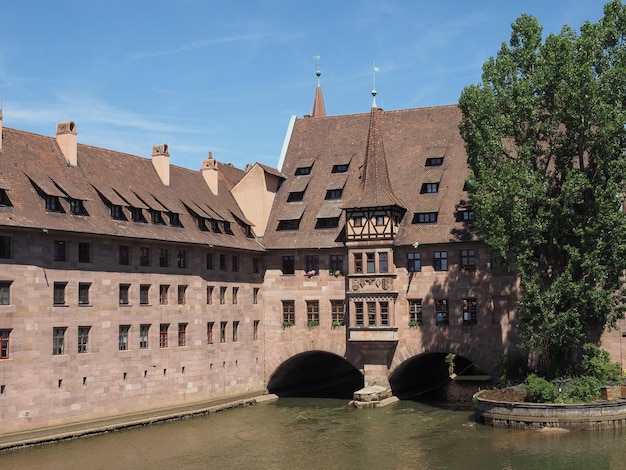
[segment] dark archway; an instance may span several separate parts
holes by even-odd
[[[412,400],[430,399],[441,396],[441,391],[448,387],[453,380],[466,379],[473,377],[483,379],[486,375],[474,362],[466,358],[449,353],[427,353],[412,358],[397,367],[391,375],[389,381],[394,395],[401,399]]]
[[[342,357],[322,351],[310,351],[293,356],[278,367],[270,379],[267,387],[269,392],[282,397],[292,396],[330,398],[344,398],[351,399],[354,392],[364,386],[364,379],[360,371]]]

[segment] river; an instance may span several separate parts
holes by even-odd
[[[0,453],[1,469],[64,469],[263,469],[541,469],[621,469],[626,467],[626,431],[565,432],[512,431],[487,427],[473,422],[471,411],[407,401],[402,401],[385,408],[363,410],[349,409],[344,399],[282,398],[278,400],[193,418],[34,447],[13,450]]]

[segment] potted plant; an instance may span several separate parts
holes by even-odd
[[[316,275],[316,270],[309,270],[305,273],[308,278],[310,278]]]
[[[292,321],[288,321],[286,320],[282,322],[282,327],[283,329],[288,328],[294,326],[294,322]]]
[[[411,328],[418,328],[420,326],[420,322],[417,320],[410,320],[408,326]]]
[[[333,329],[339,327],[344,326],[344,322],[341,320],[333,320],[331,326]]]
[[[308,320],[307,325],[309,328],[319,326],[319,321],[317,320]]]

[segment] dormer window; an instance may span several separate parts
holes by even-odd
[[[62,209],[61,208],[58,196],[49,195],[45,195],[45,206],[46,210],[54,212],[58,212]]]
[[[300,219],[289,219],[287,220],[280,220],[278,226],[277,230],[280,231],[293,230],[297,230],[299,229]]]
[[[333,166],[331,173],[344,173],[348,171],[349,164],[339,164]]]
[[[431,157],[426,159],[426,166],[441,166],[443,162],[443,157]]]
[[[358,227],[362,227],[364,224],[364,218],[359,216],[352,218],[353,224],[353,226]]]
[[[145,222],[145,218],[144,218],[142,209],[140,208],[135,207],[131,207],[132,220],[135,222]]]
[[[155,210],[150,210],[151,220],[152,223],[155,224],[163,225],[164,223],[164,219],[163,219],[161,211]]]
[[[306,167],[298,167],[295,172],[295,176],[299,176],[310,175],[312,167],[310,166]]]
[[[10,206],[12,205],[8,197],[6,189],[4,189],[0,188],[0,206]]]
[[[226,221],[223,222],[224,232],[228,234],[232,234],[231,226],[230,222]]]
[[[337,188],[339,189],[331,189],[327,190],[325,198],[327,200],[334,200],[341,199],[342,195],[342,188]]]
[[[221,233],[221,230],[220,232],[218,221],[214,219],[211,219],[211,230],[215,233]]]
[[[78,199],[69,198],[70,212],[75,215],[79,215],[84,214],[84,210],[83,201],[82,201]]]
[[[196,221],[198,229],[202,231],[208,231],[207,225],[206,224],[206,220],[202,217],[197,217]]]
[[[287,202],[299,202],[303,200],[304,195],[304,191],[299,191],[295,192],[290,192],[287,199]]]
[[[110,208],[110,213],[112,218],[115,219],[123,219],[123,215],[122,208],[120,205],[111,205]]]
[[[423,183],[422,187],[420,192],[423,194],[427,194],[438,193],[439,186],[439,182],[432,182],[430,183]]]
[[[473,221],[474,219],[474,211],[470,208],[466,208],[468,209],[463,209],[458,211],[457,214],[457,221],[461,222],[465,222],[468,223]]]
[[[412,224],[420,224],[435,223],[437,222],[438,214],[437,212],[422,212],[418,213],[415,213],[413,219]]]
[[[175,226],[181,226],[179,215],[178,213],[172,212],[168,212],[168,216],[170,221],[170,225]]]

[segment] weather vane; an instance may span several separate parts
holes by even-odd
[[[376,73],[380,71],[380,67],[376,66],[374,61],[372,65],[373,75],[373,88],[371,93],[373,97],[372,105],[372,109],[377,107],[376,100],[376,93],[377,95],[376,87],[375,83]]]
[[[320,77],[321,73],[320,68],[320,55],[318,54],[316,55],[313,56],[313,57],[316,61],[316,65],[317,69],[316,74],[318,78],[318,87],[320,84]]]

